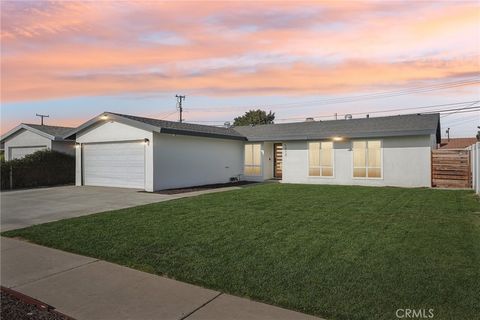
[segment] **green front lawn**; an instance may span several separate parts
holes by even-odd
[[[478,319],[480,312],[480,202],[473,192],[442,190],[332,186],[265,184],[245,188],[241,190],[199,196],[59,221],[3,233],[7,236],[25,238],[37,243],[105,260],[229,293],[332,319],[396,319],[395,312],[398,308],[425,309],[434,309],[434,319]]]

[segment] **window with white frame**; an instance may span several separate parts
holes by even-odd
[[[382,178],[382,163],[381,140],[366,140],[364,141],[353,141],[353,178]]]
[[[249,176],[261,176],[261,144],[245,144],[244,153],[244,175]]]
[[[329,177],[333,177],[334,168],[333,167],[333,142],[309,142],[309,176]]]

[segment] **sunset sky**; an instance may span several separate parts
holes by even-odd
[[[367,112],[374,116],[405,113],[418,107],[445,105],[420,110],[427,111],[474,106],[473,102],[480,99],[480,5],[478,1],[403,1],[233,2],[81,1],[1,1],[2,76],[1,89],[1,133],[5,132],[21,122],[39,122],[34,113],[50,114],[46,124],[76,126],[104,111],[108,111],[177,120],[175,93],[187,95],[184,105],[186,121],[220,125],[254,107],[275,111],[278,123],[300,121],[306,117],[331,120],[335,112],[339,114],[352,113],[356,118]],[[474,136],[480,121],[480,111],[467,113],[442,114],[442,133],[450,126],[452,136]]]

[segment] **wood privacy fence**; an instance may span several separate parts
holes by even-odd
[[[470,158],[470,150],[460,149],[447,149],[443,150],[432,150],[432,187],[458,188],[472,188],[472,178]]]

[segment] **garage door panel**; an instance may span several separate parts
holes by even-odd
[[[124,142],[122,143],[116,143],[88,144],[84,145],[83,153],[84,173],[84,184],[87,185],[137,188],[143,189],[145,182],[145,146],[140,142]]]

